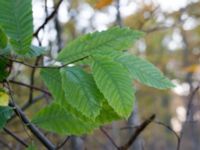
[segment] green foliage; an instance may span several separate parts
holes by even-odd
[[[39,126],[53,132],[64,134],[72,134],[79,135],[90,132],[93,129],[103,124],[124,118],[128,118],[132,111],[135,97],[134,95],[135,91],[132,84],[132,79],[135,79],[147,85],[162,89],[172,87],[172,83],[154,66],[150,63],[133,55],[128,54],[120,51],[130,47],[131,43],[137,39],[142,33],[125,28],[119,28],[115,27],[107,31],[97,32],[83,36],[74,41],[64,48],[58,56],[58,60],[64,63],[68,63],[76,61],[81,62],[72,67],[66,66],[54,68],[45,68],[41,70],[41,76],[52,95],[55,100],[54,103],[38,112],[32,121]],[[84,70],[79,66],[82,62],[88,64],[89,68]],[[80,59],[87,56],[87,61],[82,61]]]
[[[0,24],[10,39],[9,38],[12,47],[15,52],[19,54],[23,54],[27,53],[30,49],[30,45],[32,40],[33,27],[32,18],[32,7],[31,5],[32,1],[30,0],[1,0],[0,3]]]
[[[65,94],[63,89],[62,80],[60,72],[60,69],[53,68],[43,68],[41,71],[41,76],[43,80],[51,93],[54,99],[55,102],[56,100],[56,103],[60,103],[61,104],[71,113],[77,117],[83,120],[88,120],[88,118],[87,118],[69,104],[67,98],[65,98]]]
[[[92,66],[93,75],[97,85],[101,92],[103,93],[109,104],[120,116],[128,118],[130,114],[133,107],[134,97],[134,91],[131,84],[131,78],[130,78],[127,70],[120,64],[107,57],[97,56],[99,57],[94,57],[94,62]]]
[[[0,130],[5,126],[7,121],[11,116],[13,112],[12,108],[11,107],[7,107],[6,105],[6,107],[0,106]]]
[[[129,72],[132,78],[148,86],[160,89],[165,89],[174,87],[174,86],[169,79],[165,77],[161,71],[151,63],[146,60],[145,60],[134,55],[130,55],[130,54],[117,51],[102,51],[100,52],[99,52],[95,55],[99,55],[103,56],[106,55],[113,59],[113,61],[115,61],[123,65]]]
[[[60,134],[69,135],[79,135],[90,132],[96,127],[95,125],[88,122],[82,121],[71,114],[67,111],[68,110],[59,104],[53,103],[43,109],[33,118],[32,122],[49,131],[55,132]]]
[[[0,52],[2,48],[3,49],[7,46],[7,42],[8,40],[6,35],[2,29],[0,26]]]
[[[40,47],[32,45],[30,47],[30,51],[29,49],[28,53],[25,54],[26,57],[31,57],[29,58],[34,57],[35,57],[45,54],[45,52],[46,52],[44,47]]]
[[[101,111],[99,115],[96,119],[95,122],[101,125],[102,124],[109,123],[113,121],[114,120],[118,120],[123,118],[119,116],[112,108],[108,103],[107,101],[104,101]]]
[[[125,28],[114,27],[105,31],[92,33],[84,35],[69,43],[58,55],[56,61],[66,64],[61,67],[51,66],[41,69],[41,77],[52,95],[53,102],[36,113],[32,120],[33,123],[49,131],[65,135],[80,135],[91,132],[96,128],[107,123],[121,119],[127,119],[133,110],[135,95],[133,80],[137,80],[146,85],[160,89],[164,89],[173,87],[171,81],[164,76],[153,64],[145,60],[125,52],[124,51],[132,46],[135,41],[143,35],[144,33]],[[21,56],[30,58],[39,56],[45,53],[44,48],[31,45],[33,30],[33,25],[31,0],[0,0],[0,76],[0,82],[4,81],[9,76],[8,68],[11,60],[6,58],[8,53],[10,58],[14,58],[11,51],[15,52],[15,57]],[[7,106],[9,101],[9,95],[1,95],[0,118],[0,130],[4,127],[7,121],[12,115],[13,108]],[[28,147],[29,150],[36,149],[33,144]],[[83,70],[83,64],[87,66]],[[72,68],[69,64],[75,65]],[[87,58],[87,61],[81,60]]]
[[[62,85],[61,76],[59,70],[60,69],[58,69],[45,68],[41,70],[41,73],[40,73],[43,80],[45,84],[48,88],[50,92],[51,92],[53,96],[56,101],[62,101],[64,98],[64,93],[62,89]]]
[[[89,69],[83,70],[79,65],[85,61],[78,62],[75,67],[63,66],[64,67],[45,68],[41,69],[41,76],[45,84],[53,96],[54,102],[37,113],[33,119],[32,122],[45,129],[54,132],[62,134],[69,134],[80,135],[91,131],[100,125],[124,118],[128,118],[132,111],[135,97],[134,94],[135,92],[132,83],[132,78],[150,86],[162,89],[172,87],[171,83],[158,69],[148,62],[132,55],[126,54],[121,51],[130,47],[143,33],[125,28],[114,27],[106,31],[100,32],[96,32],[82,36],[73,41],[59,53],[57,60],[64,64],[76,62],[87,57],[86,65],[89,65]],[[0,44],[2,50],[1,54],[11,54],[10,49],[25,57],[36,57],[44,54],[45,49],[41,47],[31,46],[32,32],[33,28],[32,26],[31,1],[29,0],[25,1],[19,0],[14,3],[14,0],[10,0],[6,1],[0,1],[0,24],[3,30],[0,30],[1,39]],[[2,57],[0,60],[0,70],[1,68],[0,82],[8,76],[7,68],[8,61]],[[9,43],[7,43],[7,35],[9,38]],[[5,123],[5,118],[2,124],[3,126]],[[7,34],[6,36],[3,31]]]
[[[65,68],[61,69],[62,81],[63,88],[65,92],[65,95],[66,99],[70,105],[79,111],[86,116],[91,118],[95,118],[99,115],[103,98],[103,97],[97,88],[92,76],[93,75],[88,74],[78,67],[67,67],[69,68]]]
[[[127,28],[123,28],[115,27],[106,31],[98,32],[96,32],[82,36],[73,41],[66,46],[59,54],[57,60],[58,60],[64,63],[69,63],[74,61],[85,57],[90,55],[92,52],[104,50],[123,50],[129,48],[133,43],[136,40],[143,35],[143,33],[138,31],[134,31]]]
[[[11,50],[11,46],[9,45],[8,44],[5,48],[1,49],[0,50],[0,55],[4,56],[8,56],[10,54]]]
[[[6,78],[9,74],[8,70],[7,72],[7,67],[9,63],[9,61],[5,58],[0,57],[0,72],[1,70],[0,75],[0,81],[3,81],[5,78],[6,80]]]
[[[133,78],[146,85],[160,89],[164,89],[169,88],[175,87],[174,86],[169,79],[164,76],[160,71],[160,70],[155,67],[154,65],[149,62],[145,60],[140,58],[133,55],[129,55],[128,54],[121,56],[118,59],[117,57],[117,61],[121,62],[128,70],[132,76]]]

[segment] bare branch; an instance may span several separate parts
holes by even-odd
[[[103,128],[104,127],[100,127],[101,132],[106,136],[116,149],[119,149],[119,147],[112,138]]]
[[[184,128],[186,124],[187,123],[190,116],[190,114],[191,110],[194,97],[198,91],[200,87],[200,85],[198,85],[191,93],[189,96],[188,101],[187,108],[186,109],[187,111],[186,116],[186,120],[183,124],[182,126],[183,126],[181,131],[180,134],[179,144],[177,148],[177,150],[180,150],[181,139],[182,139]]]
[[[4,131],[11,136],[17,141],[25,147],[28,147],[28,144],[25,143],[24,140],[23,140],[11,131],[9,129],[5,128],[3,128]]]
[[[90,56],[86,56],[81,58],[70,62],[62,65],[60,66],[45,66],[33,65],[26,63],[22,61],[16,60],[11,58],[6,58],[9,60],[13,62],[21,64],[31,68],[46,68],[55,69],[59,69],[64,67],[70,64],[75,63],[89,57]],[[7,57],[5,57],[1,55],[0,56],[1,57],[5,58]]]
[[[57,146],[56,150],[58,150],[62,148],[70,138],[70,136],[66,137],[65,139],[61,144]]]
[[[63,0],[60,0],[56,6],[53,12],[47,17],[46,18],[42,25],[34,32],[36,33],[33,33],[33,36],[37,37],[40,30],[44,28],[47,23],[54,17],[58,10]]]
[[[36,104],[35,103],[43,98],[44,98],[44,94],[34,97],[31,103],[28,101],[24,104],[21,108],[23,111],[30,107],[32,104]],[[7,121],[9,122],[14,119],[17,115],[15,114],[11,115],[13,116]]]
[[[37,68],[32,68],[30,78],[30,86],[31,84],[29,91],[29,101],[31,102],[32,101],[34,92],[33,93],[34,87],[33,89],[34,84],[34,80],[36,69]],[[37,66],[40,60],[41,56],[40,56],[36,58],[35,62],[35,66]]]
[[[50,95],[52,94],[47,91],[41,88],[33,86],[34,85],[25,84],[27,83],[20,82],[13,80],[9,80],[8,82],[22,86],[34,89],[38,91],[40,91],[50,96],[52,96]]]
[[[24,114],[23,110],[14,102],[13,93],[13,91],[12,91],[8,81],[6,81],[8,87],[9,93],[11,98],[10,107],[12,107],[15,112],[15,113],[20,119],[23,123],[23,125],[27,125],[25,126],[29,128],[28,129],[32,132],[32,134],[36,136],[39,141],[49,150],[55,150],[55,145],[51,143],[51,141],[45,137],[43,133],[33,124],[29,121],[28,117]],[[28,132],[27,133],[29,136]]]
[[[116,0],[116,8],[117,12],[116,17],[116,21],[117,25],[120,25],[118,26],[123,27],[123,22],[121,17],[120,6],[120,0]]]
[[[3,146],[10,150],[13,150],[9,144],[1,139],[0,140],[0,146],[2,149],[2,145]]]
[[[137,128],[136,129],[134,133],[130,138],[128,142],[119,148],[119,150],[127,150],[134,142],[137,138],[148,125],[155,119],[156,115],[154,114],[152,115],[148,118]]]
[[[179,135],[168,125],[162,122],[158,121],[154,121],[154,123],[155,123],[162,126],[166,128],[170,131],[176,136],[177,140],[177,150],[181,149],[180,148],[180,143],[181,139]]]
[[[55,147],[44,135],[35,125],[31,123],[27,117],[21,109],[21,108],[18,107],[15,103],[11,103],[10,106],[14,108],[16,115],[18,115],[21,119],[23,122],[29,129],[37,138],[47,149],[51,150],[55,150]]]

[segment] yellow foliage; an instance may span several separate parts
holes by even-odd
[[[125,18],[124,20],[124,24],[129,27],[135,29],[141,30],[141,29],[145,30],[145,28],[150,28],[148,27],[154,26],[155,22],[155,20],[153,16],[153,13],[155,9],[156,11],[156,6],[153,5],[155,4],[144,4],[144,5],[131,15]]]
[[[98,0],[84,0],[92,6],[92,7],[96,4]]]
[[[9,97],[7,93],[2,91],[0,91],[0,106],[8,106],[9,101]]]
[[[200,65],[199,64],[195,64],[190,66],[189,66],[185,68],[184,69],[185,72],[194,73],[200,72]]]

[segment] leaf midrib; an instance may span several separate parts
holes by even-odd
[[[116,87],[117,91],[118,91],[117,93],[121,93],[120,91],[122,91],[118,87],[118,84],[117,84],[116,80],[114,80],[114,79],[109,77],[109,75],[112,76],[108,73],[109,71],[105,68],[101,70],[104,70],[104,72],[105,74],[109,74],[109,75],[106,76],[111,79],[113,85],[114,85],[114,87]],[[123,100],[122,94],[117,94],[119,99],[122,99]],[[97,64],[102,64],[101,63],[96,61]],[[123,105],[123,108],[125,108],[124,105]],[[102,66],[101,68],[103,68]],[[101,66],[101,65],[98,65]],[[121,103],[121,100],[120,103]],[[106,70],[106,71],[105,70]],[[116,86],[117,85],[117,86]],[[123,104],[123,103],[122,104]]]
[[[117,38],[115,37],[117,36],[113,37],[109,40],[99,44],[95,45],[94,46],[94,47],[87,48],[83,50],[82,49],[83,54],[84,52],[88,52],[88,53],[93,50],[95,51],[99,51],[97,50],[99,47],[103,47],[100,45],[105,45],[107,43],[121,38],[119,35],[119,38]],[[68,58],[66,57],[70,57],[74,56],[74,54],[78,53],[76,52],[81,52],[80,50],[78,51],[75,50],[74,52],[70,47],[69,45],[68,49],[67,47],[65,51],[72,52],[71,54],[69,53],[67,53],[71,55],[67,55],[65,58],[66,59]],[[131,37],[131,35],[126,35],[126,37]],[[90,56],[92,54],[86,54],[86,56]],[[78,43],[74,44],[74,43],[71,45],[75,45]],[[63,58],[61,59],[62,61],[63,59]],[[124,39],[124,36],[123,37]]]
[[[85,94],[84,94],[89,101],[93,103],[92,106],[96,105],[96,106],[100,107],[93,101],[93,98],[92,99],[92,100],[91,100],[89,95],[82,84],[81,83],[82,81],[73,71],[69,70],[68,71],[73,74],[73,77],[74,75],[77,80],[80,84],[79,84],[81,88]],[[83,82],[85,82],[84,80]],[[79,81],[80,81],[81,82],[79,82]]]

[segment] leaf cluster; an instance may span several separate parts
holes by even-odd
[[[160,89],[164,89],[173,87],[173,84],[152,64],[147,61],[136,56],[128,53],[124,50],[130,47],[139,37],[143,35],[141,32],[132,30],[125,28],[114,27],[106,31],[90,33],[80,37],[68,44],[58,55],[57,60],[64,64],[70,64],[60,68],[45,68],[41,70],[41,76],[49,90],[53,94],[54,102],[36,114],[32,121],[36,124],[48,130],[62,134],[77,135],[87,133],[104,124],[116,120],[128,118],[133,109],[135,97],[135,91],[132,80],[137,80],[146,85]],[[88,69],[82,68],[82,62],[90,68]],[[87,58],[87,61],[80,61],[83,58]],[[79,61],[79,63],[75,63],[73,62]]]
[[[92,131],[102,125],[120,119],[127,119],[130,115],[133,109],[135,97],[135,89],[132,81],[136,80],[153,88],[164,89],[173,87],[173,85],[154,65],[147,61],[125,51],[132,46],[135,41],[141,37],[144,33],[126,28],[113,27],[105,31],[86,34],[69,43],[61,51],[55,59],[63,65],[59,67],[53,66],[46,66],[42,69],[40,75],[53,97],[54,101],[46,107],[36,113],[32,120],[33,123],[44,129],[61,134],[74,135],[81,135]],[[2,57],[0,63],[1,74],[0,79],[2,81],[7,78],[6,65],[7,61],[3,59],[8,55],[12,58],[13,54],[24,57],[35,57],[44,54],[44,48],[31,45],[33,30],[33,24],[31,0],[5,0],[7,1],[0,0],[0,53]],[[8,106],[0,108],[0,125],[1,129],[5,125],[6,121],[11,115],[10,110]],[[88,69],[84,69],[82,65],[87,65]]]

